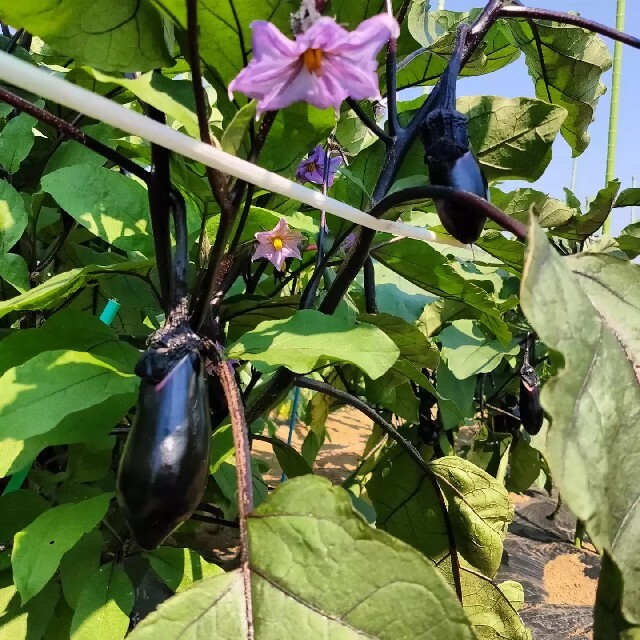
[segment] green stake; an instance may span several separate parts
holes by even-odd
[[[620,42],[616,41],[614,45],[613,75],[611,97],[611,104],[609,124],[608,147],[605,184],[615,178],[615,159],[617,136],[617,126],[619,107],[619,102],[623,46]],[[625,4],[625,0],[617,0],[616,28],[620,31],[624,31]],[[610,234],[611,222],[611,214],[605,221],[603,227],[603,234]]]

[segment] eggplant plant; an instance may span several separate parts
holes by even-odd
[[[593,616],[594,640],[629,639],[640,633],[640,588],[637,418],[640,410],[637,326],[640,236],[635,222],[614,236],[599,233],[616,208],[640,205],[640,191],[611,178],[584,206],[568,189],[560,198],[507,182],[537,182],[560,144],[577,156],[586,151],[611,57],[603,37],[640,49],[639,39],[577,15],[494,0],[463,13],[436,9],[426,0],[149,0],[87,3],[0,2],[0,636],[27,639],[329,638],[529,640],[545,629],[544,603],[504,572],[505,541],[514,518],[513,494],[538,490],[555,499],[602,560]],[[355,464],[327,477],[317,459],[329,453],[329,416],[346,408],[360,416],[369,434]],[[458,83],[508,66],[522,58],[533,81],[529,96],[462,96]]]

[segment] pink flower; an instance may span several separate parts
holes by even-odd
[[[256,260],[262,258],[266,258],[273,263],[277,270],[282,271],[284,265],[285,259],[290,257],[301,259],[301,254],[297,245],[304,239],[301,233],[291,230],[284,218],[280,218],[280,220],[274,229],[270,231],[256,233],[255,236],[258,244],[251,260]]]
[[[281,109],[299,101],[305,101],[321,109],[333,106],[337,110],[347,97],[359,100],[370,98],[380,99],[376,56],[385,43],[399,35],[399,27],[395,19],[385,13],[365,20],[352,32],[348,32],[329,17],[321,17],[305,32],[297,35],[295,41],[288,39],[271,23],[264,21],[251,22],[253,59],[229,85],[230,99],[236,90],[258,100],[257,115],[264,111]]]
[[[296,171],[296,179],[301,182],[307,181],[321,186],[324,182],[324,171],[326,159],[326,155],[322,145],[317,145],[313,152],[307,158],[302,160]],[[342,162],[342,158],[336,157],[329,160],[327,183],[328,188],[332,186],[337,168]]]

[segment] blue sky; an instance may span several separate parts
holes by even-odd
[[[640,51],[624,46],[616,160],[616,176],[621,180],[622,188],[630,187],[632,176],[636,176],[640,187],[640,128],[638,124],[638,106],[640,102],[640,85],[637,80],[640,73]],[[578,159],[575,192],[583,203],[587,197],[592,196],[604,185],[607,151],[608,126],[610,107],[610,91],[601,97],[596,109],[595,120],[590,127],[591,142],[588,148]],[[507,97],[534,96],[533,84],[521,55],[519,60],[499,71],[492,74],[475,78],[463,78],[458,84],[458,95],[498,95]],[[559,135],[553,147],[553,158],[543,177],[535,183],[535,187],[558,198],[564,199],[563,187],[569,187],[571,182],[572,164],[571,151],[564,140]],[[584,17],[615,27],[616,0],[528,0],[527,5],[567,12],[572,11],[578,12]],[[637,0],[630,0],[627,4],[625,31],[640,37],[640,13],[637,9]],[[616,233],[630,222],[630,209],[616,209],[612,223],[612,233]],[[446,0],[446,9],[457,11],[467,11],[482,4],[475,0]],[[612,74],[610,70],[602,79],[610,90]],[[510,189],[523,184],[509,181],[503,185]],[[605,42],[613,56],[613,41],[605,38]],[[436,0],[432,0],[432,7],[437,5]],[[635,219],[640,217],[639,207]]]

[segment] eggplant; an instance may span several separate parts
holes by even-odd
[[[149,348],[142,356],[135,368],[136,374],[141,377],[136,414],[121,457],[116,481],[117,499],[135,541],[143,548],[149,550],[159,546],[177,526],[189,518],[200,502],[206,489],[209,467],[210,414],[203,362],[200,355],[203,350],[202,340],[190,329],[189,320],[186,277],[188,258],[185,202],[178,192],[171,192],[170,198],[175,228],[176,247],[171,284],[171,307],[163,327],[152,335]]]
[[[425,159],[429,172],[430,184],[449,187],[459,191],[467,191],[489,200],[488,184],[477,160],[469,146],[465,116],[457,111],[439,109],[428,115],[426,122],[427,132],[422,135],[426,140]],[[488,218],[475,207],[443,199],[434,198],[436,211],[444,227],[451,235],[464,244],[474,243],[479,237]]]
[[[149,550],[159,546],[177,526],[189,518],[200,502],[206,487],[209,465],[210,416],[202,363],[198,352],[190,352],[182,358],[159,383],[153,376],[143,378],[140,387],[136,415],[125,445],[117,477],[117,497],[135,541],[143,548]]]
[[[420,134],[425,150],[425,163],[428,167],[430,183],[434,185],[448,187],[458,191],[467,191],[473,193],[486,200],[489,199],[488,184],[477,159],[470,147],[467,118],[456,110],[456,84],[461,65],[461,56],[466,30],[459,34],[455,50],[448,66],[434,90],[434,106],[420,125]],[[474,243],[479,237],[488,218],[474,206],[458,204],[449,199],[434,198],[436,211],[445,229],[455,238],[465,244]]]
[[[539,379],[535,370],[528,362],[524,363],[520,371],[520,414],[521,422],[526,431],[531,435],[537,435],[541,429],[544,417],[540,402],[539,389]]]

